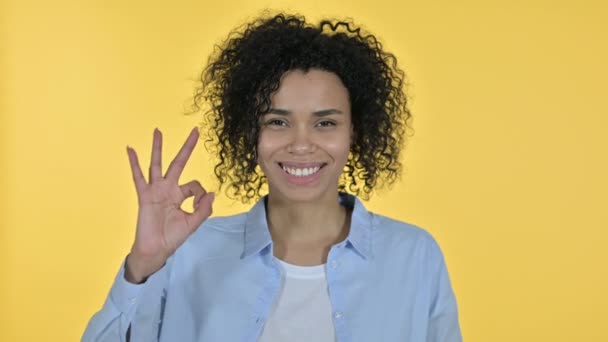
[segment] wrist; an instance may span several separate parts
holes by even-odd
[[[131,253],[127,256],[125,264],[124,274],[124,278],[129,282],[135,284],[140,284],[144,283],[152,272],[146,270],[146,268],[141,266],[146,264],[141,262],[140,262],[138,258]]]

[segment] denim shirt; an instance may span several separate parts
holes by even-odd
[[[165,265],[142,284],[131,284],[124,279],[124,261],[103,307],[91,318],[81,341],[126,341],[127,331],[130,325],[130,342],[149,341],[236,341],[253,342],[258,339],[285,278],[273,255],[273,246],[266,219],[266,197],[256,203],[249,212],[231,216],[208,218],[167,261]],[[332,246],[325,266],[336,338],[338,342],[402,341],[415,342],[451,342],[462,341],[458,318],[457,306],[442,252],[433,237],[421,228],[367,211],[357,197],[340,193],[341,204],[352,209],[351,227],[347,239]]]

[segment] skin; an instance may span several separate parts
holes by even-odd
[[[136,151],[128,146],[127,151],[137,194],[139,207],[135,240],[126,261],[125,278],[132,283],[143,283],[147,277],[160,269],[166,261],[196,228],[207,218],[211,215],[214,194],[206,192],[199,182],[194,180],[180,186],[177,182],[199,138],[199,131],[194,127],[164,176],[162,172],[162,133],[156,128],[154,132],[152,154],[148,180],[146,182],[140,167]],[[194,196],[194,213],[187,213],[181,209],[181,204],[188,198]]]
[[[290,71],[283,76],[280,87],[271,98],[271,111],[261,118],[261,128],[257,147],[259,164],[267,178],[269,186],[267,217],[274,246],[274,256],[290,263],[304,266],[324,264],[331,246],[345,239],[350,225],[350,213],[338,203],[338,180],[347,161],[353,132],[348,92],[336,74],[311,68],[307,73],[300,70]],[[211,215],[214,194],[206,191],[196,179],[179,186],[179,178],[199,139],[199,131],[194,128],[163,176],[162,171],[162,134],[157,128],[154,132],[152,155],[148,181],[144,178],[135,149],[126,147],[139,203],[136,237],[126,261],[125,278],[131,283],[142,283],[152,274],[159,270],[180,245]],[[318,172],[307,181],[288,175],[281,166],[304,167],[321,166]],[[181,205],[188,197],[194,197],[194,211],[190,214],[182,210]]]
[[[297,69],[283,75],[279,89],[271,96],[271,111],[263,117],[258,143],[258,163],[266,176],[269,184],[268,215],[269,228],[273,239],[275,256],[287,262],[298,265],[316,265],[324,263],[332,245],[344,239],[348,232],[349,214],[338,202],[338,182],[349,155],[352,133],[351,113],[348,92],[338,77],[332,73],[311,68],[307,73]],[[314,181],[306,184],[294,183],[280,165],[323,165]]]

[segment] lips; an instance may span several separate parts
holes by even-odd
[[[279,164],[283,171],[292,176],[299,177],[307,177],[311,176],[315,174],[322,168],[327,164],[325,163],[300,163],[284,162]]]

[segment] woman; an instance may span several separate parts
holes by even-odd
[[[88,341],[461,341],[457,308],[442,254],[434,239],[422,229],[367,211],[357,196],[367,197],[381,182],[392,184],[400,172],[399,154],[409,116],[403,89],[403,74],[392,55],[383,51],[373,35],[367,35],[349,22],[323,21],[316,27],[306,23],[303,17],[281,15],[259,19],[232,35],[212,57],[202,76],[202,85],[195,98],[196,105],[212,104],[205,115],[220,161],[213,170],[230,196],[244,200],[259,199],[249,212],[232,216],[210,218],[214,196],[195,181],[178,186],[179,178],[200,136],[195,128],[163,176],[161,165],[162,135],[155,129],[148,182],[143,175],[134,149],[127,149],[139,202],[139,211],[135,241],[102,309],[93,316],[82,339]],[[190,214],[180,210],[182,201],[193,196],[195,211]],[[267,185],[268,195],[261,196]]]

